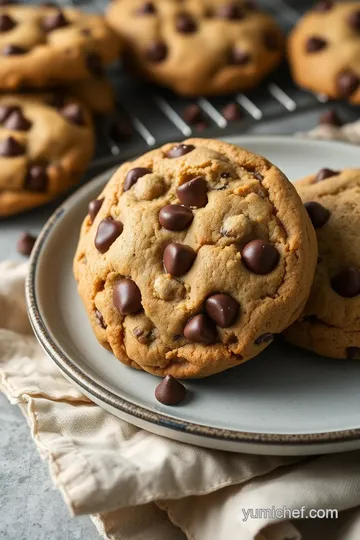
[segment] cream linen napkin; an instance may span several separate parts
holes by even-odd
[[[37,344],[27,319],[24,296],[24,280],[28,265],[6,262],[0,264],[0,386],[12,403],[19,405],[29,424],[33,438],[42,457],[48,460],[54,484],[62,493],[69,509],[74,515],[89,513],[101,535],[114,540],[300,540],[304,531],[303,539],[354,540],[360,539],[360,452],[319,457],[309,459],[255,456],[212,451],[172,441],[146,432],[119,420],[92,403],[75,388],[69,384]],[[323,520],[307,520],[301,523],[265,518],[245,518],[248,509],[273,508],[301,509],[333,508],[340,510],[339,519],[333,520],[330,527]],[[321,137],[338,138],[342,136],[342,130],[321,126]],[[348,131],[360,141],[360,122]]]

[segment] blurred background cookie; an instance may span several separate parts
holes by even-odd
[[[107,14],[108,22],[124,40],[128,62],[133,70],[143,77],[168,87],[183,95],[212,95],[247,89],[255,86],[280,63],[283,52],[283,35],[274,19],[256,8],[252,2],[245,1],[213,0],[185,0],[181,3],[170,0],[119,0],[110,4]]]
[[[359,238],[360,222],[360,169],[354,170],[333,171],[328,169],[323,169],[318,173],[296,183],[296,187],[303,200],[317,234],[319,255],[314,281],[308,302],[302,316],[285,333],[286,339],[296,345],[313,351],[324,356],[338,358],[360,358],[360,242]]]
[[[0,217],[20,212],[44,204],[77,183],[84,172],[93,154],[94,142],[94,134],[91,116],[87,109],[72,98],[64,99],[59,103],[53,95],[49,101],[49,96],[8,95],[0,97]]]
[[[0,7],[0,89],[4,90],[31,87],[43,88],[49,86],[59,85],[78,80],[87,79],[93,75],[97,75],[102,68],[119,57],[120,51],[119,37],[110,29],[102,16],[81,11],[71,8],[63,8],[43,6],[7,5]]]
[[[323,94],[331,98],[346,99],[353,103],[360,104],[360,2],[333,2],[328,0],[320,2],[300,20],[290,35],[288,43],[289,59],[294,79],[301,86],[314,92]]]

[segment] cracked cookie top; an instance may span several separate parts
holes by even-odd
[[[306,212],[293,186],[277,168],[265,159],[235,146],[214,140],[191,139],[179,144],[168,144],[120,167],[98,198],[89,204],[89,213],[83,224],[74,266],[80,292],[99,340],[123,362],[159,375],[170,374],[179,377],[196,377],[209,375],[238,364],[256,355],[271,342],[273,335],[280,332],[298,316],[304,305],[311,285],[317,253],[315,235]]]
[[[120,50],[119,38],[109,27],[102,16],[84,12],[71,8],[61,8],[54,6],[9,5],[0,6],[0,86],[1,90],[35,87],[40,88],[53,86],[100,75],[104,66],[118,58]]]
[[[256,86],[262,79],[278,65],[283,55],[284,37],[275,20],[269,15],[257,8],[254,2],[239,0],[185,0],[178,2],[171,0],[120,0],[111,3],[108,9],[107,18],[110,25],[117,31],[124,41],[128,62],[135,71],[149,79],[185,95],[209,95],[242,90]]]
[[[347,99],[353,103],[360,103],[360,2],[335,2],[328,0],[319,2],[301,19],[292,32],[289,38],[289,58],[294,78],[299,85],[314,92],[321,93],[332,98]]]

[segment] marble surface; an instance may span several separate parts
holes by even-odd
[[[25,419],[17,406],[10,405],[4,395],[0,394],[0,540],[94,540],[99,538],[98,532],[88,516],[71,518],[60,493],[53,488],[49,474],[47,463],[42,461],[31,438],[30,431]]]

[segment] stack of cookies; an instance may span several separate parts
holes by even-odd
[[[360,358],[360,254],[358,235],[360,224],[360,170],[333,171],[326,168],[295,184],[298,192],[281,171],[265,159],[238,147],[217,140],[191,139],[181,144],[168,144],[120,167],[99,196],[91,202],[81,230],[74,266],[78,289],[97,339],[124,364],[165,378],[155,395],[166,404],[174,404],[184,398],[184,387],[173,378],[192,378],[205,377],[241,364],[259,354],[281,333],[289,342],[322,355],[337,358]]]
[[[120,51],[119,38],[108,26],[103,17],[69,8],[60,9],[54,6],[25,6],[8,4],[0,7],[0,125],[0,217],[12,214],[42,204],[77,183],[92,157],[94,145],[94,133],[90,111],[107,112],[112,106],[111,88],[104,75],[104,66],[118,58]]]

